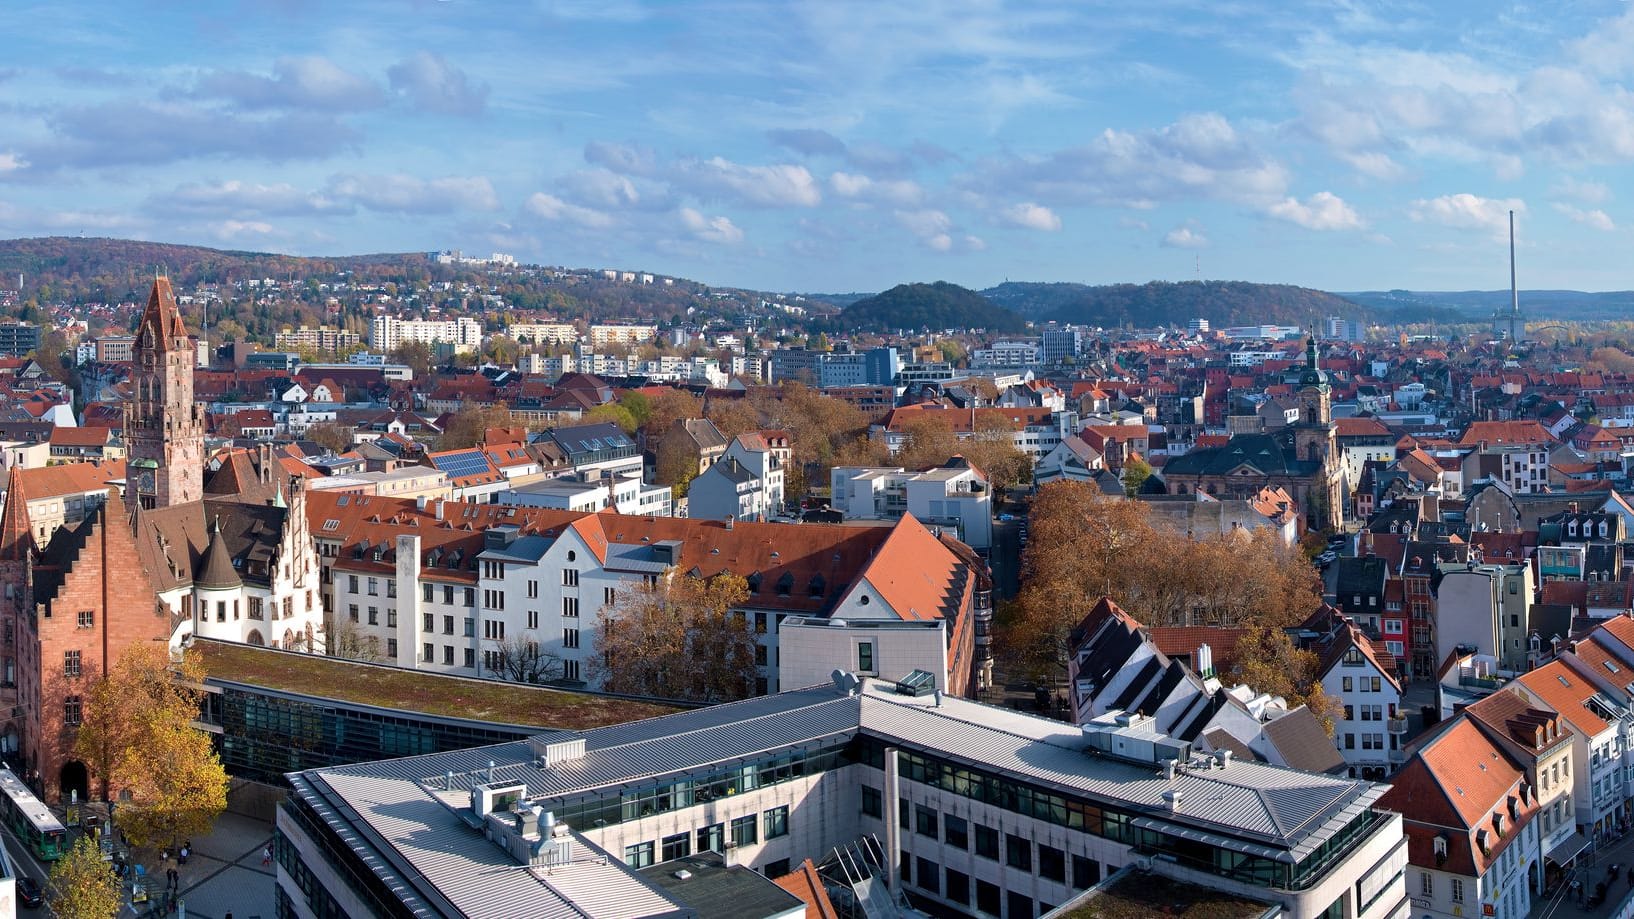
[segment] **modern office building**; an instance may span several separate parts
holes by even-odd
[[[0,354],[15,356],[22,356],[38,350],[41,338],[41,328],[33,323],[19,322],[0,322]]]
[[[278,915],[465,916],[719,916],[687,901],[685,887],[653,884],[648,869],[710,852],[774,878],[813,858],[821,871],[842,850],[878,852],[850,866],[861,894],[901,896],[939,914],[1033,917],[1048,912],[1125,865],[1276,906],[1288,919],[1398,919],[1409,914],[1403,878],[1408,853],[1400,816],[1375,807],[1386,786],[1203,754],[1151,730],[1150,719],[1130,716],[1083,728],[934,693],[919,673],[893,683],[837,673],[829,684],[592,731],[550,733],[490,747],[290,774],[294,791],[277,816]]]

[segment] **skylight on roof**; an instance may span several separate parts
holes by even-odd
[[[1605,667],[1612,673],[1616,673],[1620,672],[1620,668],[1612,661],[1608,660],[1603,662]]]

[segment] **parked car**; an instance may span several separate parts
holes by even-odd
[[[26,875],[19,874],[16,879],[16,891],[18,903],[25,907],[36,908],[44,905],[43,891],[39,883]]]

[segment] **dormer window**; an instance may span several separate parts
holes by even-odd
[[[1493,817],[1493,825],[1495,833],[1501,838],[1504,833],[1505,815],[1496,813]],[[1511,807],[1514,806],[1512,802]]]
[[[1443,835],[1438,835],[1433,840],[1433,853],[1438,866],[1444,864],[1448,857],[1448,839]]]
[[[1490,835],[1487,830],[1483,829],[1476,832],[1476,841],[1478,846],[1483,854],[1490,854]]]

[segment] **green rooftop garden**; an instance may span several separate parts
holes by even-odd
[[[256,686],[353,703],[444,716],[551,729],[580,730],[643,719],[678,711],[676,707],[591,694],[503,682],[456,677],[321,656],[199,639],[193,646],[210,676]]]

